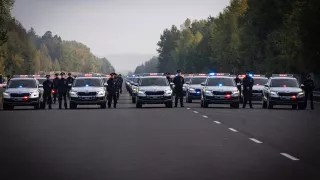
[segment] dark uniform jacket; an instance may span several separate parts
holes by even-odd
[[[121,88],[123,82],[123,78],[121,77],[119,77],[116,79],[117,83],[117,88]]]
[[[168,76],[166,77],[170,84],[172,82],[172,78],[171,80],[170,76]]]
[[[304,84],[304,88],[303,88],[305,91],[309,91],[310,92],[314,90],[315,88],[314,81],[312,79],[308,79],[306,80],[305,80],[303,84]]]
[[[60,78],[62,79],[59,79],[57,88],[60,94],[61,93],[66,93],[68,89],[68,84],[66,79],[64,78]]]
[[[248,86],[249,87],[249,91],[252,91],[252,88],[254,84],[254,81],[252,77],[248,76],[247,76],[243,78],[243,89],[246,90],[247,90]]]
[[[116,81],[112,78],[109,78],[107,82],[108,85],[107,90],[109,93],[115,93],[117,89]]]
[[[52,93],[51,92],[53,88],[53,82],[50,80],[46,80],[43,82],[43,86],[44,92],[48,93]]]
[[[183,85],[185,82],[184,83],[184,78],[181,76],[176,76],[173,80],[173,82],[175,86],[175,90],[182,90],[183,89]]]
[[[58,88],[59,80],[59,78],[57,77],[53,79],[53,88],[56,89]]]
[[[73,84],[74,78],[70,77],[68,77],[67,80],[67,84]],[[69,88],[71,88],[70,86]]]

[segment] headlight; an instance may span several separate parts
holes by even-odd
[[[205,95],[208,96],[213,96],[212,92],[208,90],[204,90]]]
[[[3,98],[10,98],[10,93],[3,92]]]
[[[68,93],[71,95],[69,96],[76,97],[78,96],[76,91],[72,91],[72,90]]]
[[[166,90],[165,93],[166,96],[171,96],[172,94],[172,90]]]
[[[271,97],[279,97],[278,92],[271,91],[270,94]]]
[[[30,94],[30,98],[38,98],[39,96],[39,92],[31,92]]]
[[[232,92],[232,96],[236,96],[235,97],[239,96],[239,91],[237,90]]]
[[[194,88],[190,88],[189,91],[190,92],[195,93],[195,89]]]
[[[105,96],[105,91],[97,91],[97,96]]]
[[[137,90],[137,95],[140,96],[146,96],[145,92],[143,91],[141,91]]]
[[[304,97],[305,95],[303,91],[301,92],[299,92],[297,96],[298,97]]]

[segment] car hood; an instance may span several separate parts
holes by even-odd
[[[207,89],[211,91],[236,91],[237,89],[237,87],[229,86],[207,86]]]
[[[301,88],[291,87],[271,87],[270,90],[273,91],[277,92],[292,93],[297,93],[302,91],[302,90]]]
[[[38,91],[38,89],[36,88],[9,88],[8,90],[7,88],[5,92],[8,93],[28,93]]]
[[[204,87],[200,85],[189,85],[188,88],[201,89]]]
[[[164,91],[172,89],[169,87],[171,86],[141,86],[140,85],[139,90],[144,91]]]
[[[105,88],[103,87],[72,87],[72,91],[81,92],[93,92],[105,90]]]
[[[254,85],[252,89],[255,90],[263,90],[264,88],[264,86],[260,85]]]

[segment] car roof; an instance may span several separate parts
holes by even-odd
[[[167,78],[163,76],[142,76],[144,77],[139,77],[142,78]]]
[[[78,77],[75,79],[101,79],[101,77]]]
[[[192,78],[206,78],[210,76],[208,76],[192,76]]]
[[[234,79],[234,77],[226,76],[210,76],[207,78],[223,78],[230,79]]]
[[[297,79],[294,77],[270,77],[270,79]]]
[[[10,80],[36,80],[36,78],[13,78]]]

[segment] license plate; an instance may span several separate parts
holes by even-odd
[[[22,98],[15,98],[12,100],[17,101],[22,101],[24,99]]]
[[[288,100],[292,98],[290,97],[281,97],[281,99],[283,99]]]

